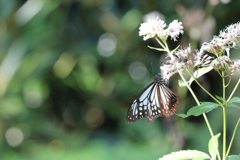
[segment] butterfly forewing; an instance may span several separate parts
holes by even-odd
[[[138,96],[134,101],[128,111],[127,116],[127,122],[134,122],[141,118],[146,117],[148,112],[148,110],[147,110],[150,104],[148,100],[148,98],[154,85],[154,83],[152,83],[146,87]]]
[[[174,92],[173,92],[168,88],[164,85],[161,78],[157,76],[155,76],[154,81],[145,88],[138,96],[134,101],[130,107],[127,114],[127,122],[134,122],[141,118],[146,117],[148,118],[148,123],[153,123],[155,118],[159,117],[160,116],[170,116],[174,114],[178,105],[178,99]]]

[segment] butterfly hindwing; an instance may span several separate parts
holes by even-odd
[[[176,95],[176,94],[163,84],[159,86],[160,90],[159,88],[160,92],[159,90],[161,96],[159,98],[161,99],[162,103],[160,104],[163,117],[164,116],[168,116],[166,117],[173,115],[175,112],[177,108],[179,101],[178,103],[178,99]]]
[[[174,92],[172,92],[169,88],[164,85],[161,78],[157,76],[155,76],[154,81],[145,88],[138,96],[134,101],[130,107],[127,114],[127,121],[130,122],[134,122],[140,119],[140,118],[147,117],[149,123],[153,123],[155,118],[165,116],[170,116],[174,114],[178,105],[178,99]]]

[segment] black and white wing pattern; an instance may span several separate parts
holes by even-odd
[[[160,117],[166,116],[170,116],[174,114],[177,108],[179,102],[177,97],[176,94],[163,84],[163,79],[156,75],[154,78],[154,82],[153,82],[146,87],[138,96],[133,102],[129,109],[127,113],[127,117],[126,118],[129,123],[135,122],[141,118],[146,117],[147,117],[149,123],[153,123],[155,118]]]

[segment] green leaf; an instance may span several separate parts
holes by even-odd
[[[219,104],[211,102],[203,102],[198,106],[193,107],[186,113],[188,114],[175,114],[183,118],[185,118],[191,116],[198,116],[204,113],[207,113],[220,106],[219,105]]]
[[[240,98],[238,97],[234,97],[228,102],[231,102],[240,103]]]
[[[233,98],[228,101],[230,102],[227,102],[227,104],[229,107],[233,107],[238,108],[240,109],[240,107],[234,104],[235,103],[240,103],[240,98],[238,97],[233,97]]]
[[[231,155],[227,157],[226,156],[226,160],[240,160],[240,155]]]
[[[186,87],[187,85],[188,84],[181,80],[178,80],[178,83],[180,87]]]
[[[165,49],[152,47],[151,46],[147,46],[151,49],[154,49],[160,51],[167,51]]]
[[[209,152],[211,156],[212,159],[215,160],[216,158],[217,153],[218,149],[218,139],[221,134],[220,133],[216,135],[209,140],[208,146]]]
[[[211,66],[207,66],[209,67],[205,67],[197,69],[194,73],[195,74],[193,74],[196,79],[209,72],[214,68]],[[190,86],[191,84],[191,83],[195,80],[191,77],[189,81]]]
[[[228,107],[232,107],[240,109],[240,107],[233,103],[229,102],[227,102]]]
[[[197,159],[209,159],[210,157],[209,155],[203,152],[195,150],[184,150],[182,151],[174,152],[170,154],[166,155],[159,159],[160,160],[179,160],[192,159],[196,160]]]
[[[222,101],[224,101],[223,98],[224,97],[216,96],[216,98]]]
[[[178,116],[183,118],[187,118],[188,116],[185,114],[175,114]]]

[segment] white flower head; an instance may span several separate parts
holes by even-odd
[[[174,20],[174,21],[170,23],[167,29],[168,34],[169,34],[174,41],[178,40],[176,38],[180,35],[178,34],[182,34],[184,33],[183,29],[182,22],[178,22],[178,20]]]
[[[239,22],[228,26],[224,31],[221,31],[219,37],[221,37],[223,39],[224,43],[224,45],[229,46],[227,47],[233,48],[238,44],[240,36],[240,24]]]
[[[168,81],[170,77],[174,75],[176,72],[177,74],[177,71],[175,67],[173,65],[169,64],[165,64],[160,67],[161,73],[163,79]]]
[[[212,61],[214,62],[210,64],[213,66],[215,70],[229,70],[232,63],[232,60],[227,56],[220,56],[222,57],[218,57],[215,61]]]
[[[148,20],[148,22],[142,23],[139,29],[140,30],[139,32],[139,36],[144,36],[144,40],[146,40],[150,38],[153,38],[157,36],[166,35],[164,28],[166,27],[166,26],[165,22],[160,19],[157,18],[156,20]]]
[[[225,50],[226,49],[224,45],[222,45],[221,39],[217,38],[219,37],[214,37],[211,41],[210,43],[204,42],[201,47],[200,51],[202,52],[207,51],[207,52],[215,54],[216,56],[219,55],[221,56],[224,52]]]
[[[184,33],[183,30],[182,22],[178,22],[178,20],[175,20],[169,24],[168,28],[165,27],[167,26],[163,20],[157,18],[154,20],[148,20],[148,22],[142,23],[140,27],[139,28],[139,36],[143,36],[143,39],[146,40],[150,38],[158,37],[162,39],[166,39],[169,35],[175,41],[179,34],[183,34]]]
[[[240,22],[239,22],[231,25],[230,25],[220,32],[219,36],[214,36],[212,40],[208,43],[204,42],[200,50],[205,50],[211,53],[213,53],[221,57],[226,50],[229,57],[229,50],[230,48],[234,48],[240,44]]]
[[[233,63],[230,67],[232,75],[238,71],[240,71],[240,60],[239,59],[237,60],[233,60]]]
[[[195,56],[191,49],[190,45],[189,47],[188,47],[184,49],[180,49],[176,51],[170,55],[169,55],[166,57],[171,59],[167,61],[167,63],[160,67],[162,75],[165,79],[168,79],[176,73],[178,72],[182,72],[182,73],[187,69],[188,69],[192,70],[194,67],[196,62],[195,62],[194,58]]]

